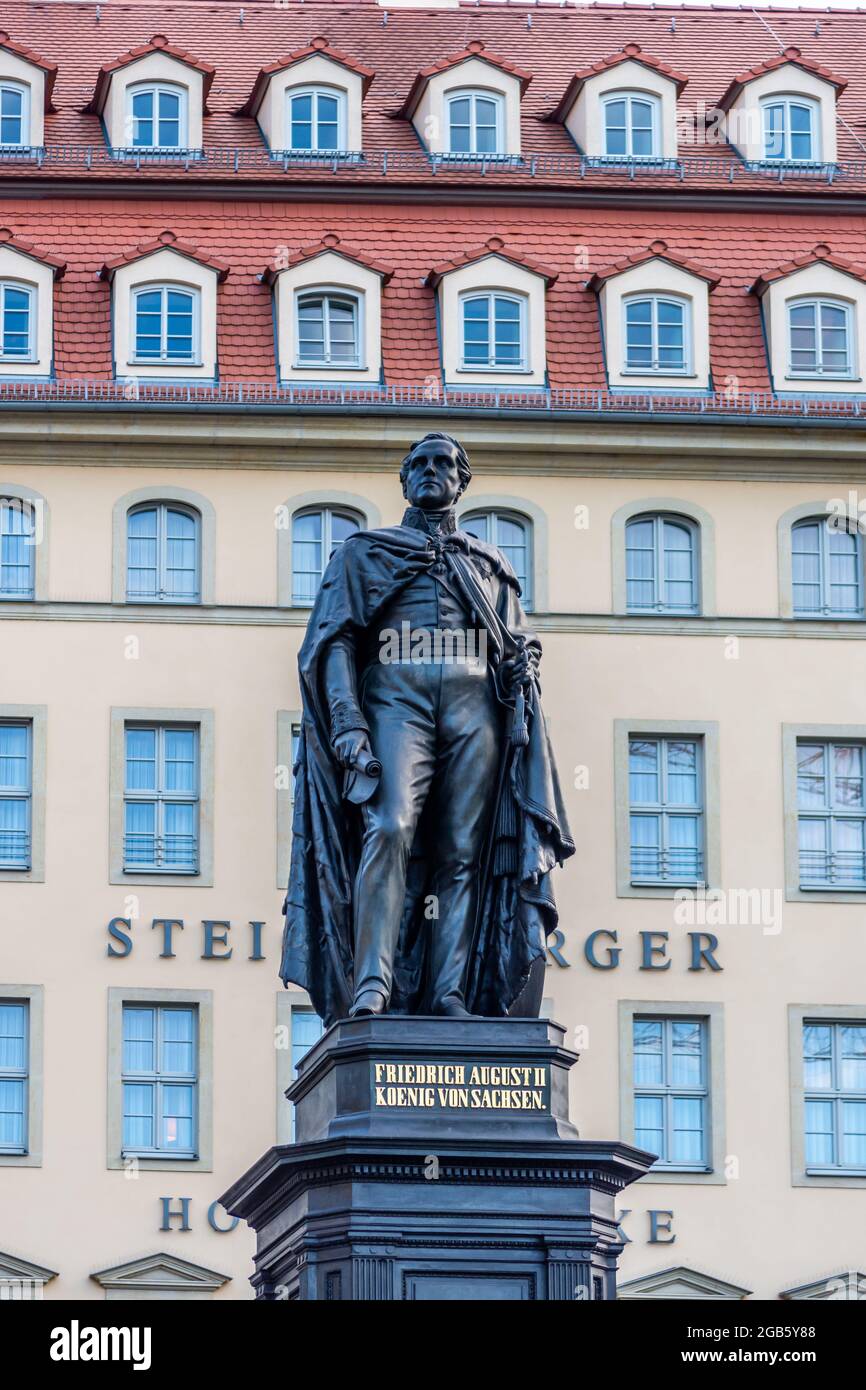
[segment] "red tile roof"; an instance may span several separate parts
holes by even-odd
[[[443,277],[451,272],[493,255],[526,269],[544,278],[549,286],[558,278],[559,270],[523,255],[507,250],[501,237],[493,236],[483,246],[474,248],[461,253],[455,257],[432,268],[425,279],[425,284],[435,288]]]
[[[98,273],[100,278],[111,280],[117,269],[163,250],[170,250],[215,270],[219,281],[225,280],[230,272],[230,267],[214,257],[200,251],[196,246],[181,240],[170,230],[164,230],[154,240],[123,251],[104,263]]]
[[[51,95],[57,73],[57,64],[45,60],[37,53],[23,44],[12,40],[6,30],[1,30],[0,35],[0,49],[6,50],[43,71],[45,75],[44,96],[46,113],[52,113],[56,110],[51,103]]]
[[[53,268],[54,272],[54,277],[57,281],[64,275],[67,263],[44,249],[17,236],[8,227],[2,227],[0,231],[0,244]]]
[[[798,47],[792,46],[787,48],[780,54],[757,64],[732,80],[720,99],[719,106],[723,111],[728,110],[746,85],[757,78],[790,64],[796,66],[821,78],[835,87],[838,95],[847,87],[847,80],[840,78],[818,62],[805,57]]]
[[[642,52],[640,45],[636,43],[629,43],[619,52],[606,58],[600,59],[575,74],[568,86],[561,100],[548,119],[561,121],[565,119],[585,82],[589,79],[629,61],[633,61],[657,72],[661,75],[670,79],[676,86],[677,95],[681,94],[689,80],[687,76],[673,68],[669,64]]]
[[[370,256],[361,249],[343,242],[336,233],[328,232],[316,243],[303,247],[292,253],[283,248],[284,253],[270,262],[261,275],[262,281],[271,285],[281,272],[316,258],[321,255],[332,252],[367,268],[379,275],[384,286],[393,278],[394,270]]]
[[[351,57],[330,46],[328,39],[322,36],[316,36],[306,46],[263,67],[257,76],[252,90],[247,100],[237,111],[238,116],[255,116],[270,80],[272,76],[309,57],[320,54],[329,60],[359,75],[362,79],[363,92],[366,92],[375,74],[373,70],[361,64]]]
[[[831,248],[825,243],[818,243],[811,251],[796,257],[790,261],[773,269],[764,270],[750,288],[753,293],[761,295],[771,283],[814,264],[824,264],[862,281],[866,281],[866,267],[833,254]]]
[[[486,50],[485,45],[479,38],[471,41],[463,51],[441,60],[419,71],[398,114],[407,118],[411,117],[430,78],[473,59],[477,59],[518,79],[522,94],[532,79],[532,75],[504,58],[498,57]]]
[[[163,52],[175,60],[195,69],[204,75],[203,86],[204,114],[208,114],[206,100],[215,72],[214,67],[173,44],[162,34],[154,34],[148,42],[125,53],[102,65],[98,73],[92,99],[83,109],[84,113],[94,112],[98,114],[102,111],[112,76],[118,70],[155,52]]]
[[[666,241],[659,239],[653,241],[646,250],[630,255],[623,260],[606,268],[595,272],[587,282],[586,289],[595,292],[608,280],[640,265],[656,259],[660,259],[706,281],[710,291],[716,288],[721,279],[720,275],[689,259],[670,250]]]

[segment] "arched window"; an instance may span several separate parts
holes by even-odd
[[[128,88],[127,100],[129,104],[128,121],[131,147],[142,149],[184,149],[188,143],[187,127],[188,93],[185,88],[173,84],[151,83]]]
[[[199,514],[190,508],[175,503],[148,503],[128,512],[127,529],[127,602],[199,603],[201,598],[200,562],[201,522]]]
[[[360,296],[337,291],[318,291],[297,294],[297,367],[323,366],[330,367],[358,367],[362,365],[360,326],[361,318],[361,301]]]
[[[856,523],[846,524],[833,517],[812,517],[795,523],[792,529],[792,580],[794,616],[817,618],[859,618],[863,616],[863,567],[862,542]]]
[[[465,369],[494,369],[517,371],[526,369],[528,364],[526,299],[522,296],[491,292],[482,294],[470,293],[461,298],[462,340],[462,355],[461,366]]]
[[[699,612],[699,586],[698,527],[691,521],[675,514],[660,514],[637,516],[628,521],[626,528],[626,564],[627,608],[628,612],[644,612],[693,614]]]
[[[642,93],[621,92],[611,95],[603,101],[605,141],[605,155],[612,157],[643,158],[657,156],[660,152],[660,103],[658,98]]]
[[[811,161],[819,158],[817,133],[817,104],[805,99],[788,96],[779,96],[766,100],[762,105],[764,158],[768,160],[801,161]]]
[[[485,510],[470,513],[460,518],[460,527],[478,539],[494,546],[501,550],[512,566],[521,585],[523,606],[527,611],[531,609],[533,600],[531,580],[532,567],[531,542],[531,523],[529,519],[512,512],[493,510]]]
[[[0,600],[25,600],[34,598],[35,540],[35,514],[33,506],[29,502],[15,498],[0,499]]]
[[[450,95],[447,102],[449,152],[456,154],[496,154],[504,152],[503,124],[503,102],[501,96],[483,91],[463,91]]]
[[[345,95],[337,90],[324,87],[310,87],[287,92],[289,148],[294,151],[331,152],[344,149],[346,144],[345,125]]]
[[[313,604],[328,561],[334,549],[351,534],[363,528],[364,522],[357,513],[344,509],[324,507],[307,509],[294,515],[292,527],[292,603],[298,606],[309,606]]]
[[[149,285],[133,290],[133,362],[138,363],[197,363],[200,353],[200,291],[196,289],[173,285]]]
[[[852,320],[852,307],[841,301],[819,297],[792,301],[788,303],[789,372],[795,376],[819,376],[842,377],[852,375],[854,371]]]
[[[689,302],[683,299],[651,294],[624,300],[625,326],[625,370],[642,374],[665,375],[688,372],[690,365],[690,327]]]
[[[35,359],[35,331],[36,325],[35,302],[36,289],[14,281],[2,281],[0,285],[0,361],[26,361]]]
[[[0,84],[0,147],[16,147],[29,145],[29,103],[30,91],[26,85],[4,80]]]

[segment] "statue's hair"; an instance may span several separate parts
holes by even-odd
[[[457,456],[457,466],[461,484],[461,493],[467,488],[472,476],[472,472],[468,457],[464,448],[455,438],[444,432],[430,432],[420,440],[413,442],[407,454],[402,461],[399,476],[405,492],[405,487],[409,464],[416,450],[422,445],[431,440],[444,441],[450,444],[455,448]]]

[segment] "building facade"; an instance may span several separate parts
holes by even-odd
[[[556,878],[561,928],[550,944],[545,1005],[578,1053],[571,1108],[583,1136],[631,1139],[660,1158],[622,1202],[621,1298],[866,1298],[866,577],[864,573],[866,296],[865,21],[860,13],[511,5],[315,4],[31,5],[9,0],[0,37],[0,1025],[0,1281],[5,1292],[63,1298],[248,1298],[253,1239],[220,1208],[217,1197],[272,1143],[293,1141],[285,1087],[320,1026],[307,998],[276,978],[291,838],[293,745],[300,717],[295,657],[327,556],[354,528],[397,523],[404,509],[396,472],[410,442],[432,428],[457,433],[474,465],[461,522],[510,556],[543,644],[543,693],[579,852]]]

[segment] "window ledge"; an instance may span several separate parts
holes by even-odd
[[[644,377],[654,377],[660,380],[698,380],[697,373],[686,370],[673,370],[663,371],[659,369],[653,368],[624,367],[619,374],[623,376]]]
[[[862,383],[862,377],[845,374],[801,373],[796,375],[792,374],[784,376],[784,381],[803,381],[831,382]]]
[[[836,1178],[866,1178],[866,1168],[812,1168],[805,1168],[805,1177]]]
[[[200,359],[154,359],[150,358],[142,359],[133,358],[127,360],[127,365],[131,367],[157,368],[161,367],[174,368],[200,368],[204,366],[204,362]]]
[[[824,882],[808,884],[799,883],[798,887],[799,891],[805,893],[827,893],[866,894],[866,884],[860,883],[837,883]]]
[[[523,376],[532,375],[533,370],[530,366],[524,365],[517,367],[510,364],[504,365],[482,365],[462,365],[456,368],[457,372],[470,376],[480,373],[493,373],[512,376]]]
[[[369,370],[366,363],[362,361],[351,363],[331,363],[320,361],[301,362],[296,360],[291,367],[291,371],[325,371],[330,373],[343,372],[365,372]]]

